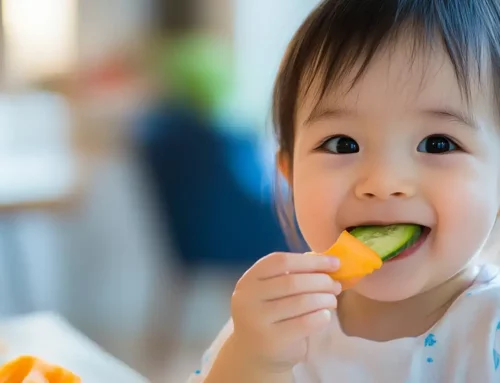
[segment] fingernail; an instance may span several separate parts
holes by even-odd
[[[325,309],[323,310],[322,311],[322,315],[326,318],[324,319],[331,320],[332,314],[330,310],[326,309]]]
[[[336,269],[340,267],[340,260],[338,258],[334,257],[328,257],[331,265],[334,269]]]
[[[342,285],[341,283],[336,281],[335,284],[335,292],[337,295],[341,293],[342,291]]]

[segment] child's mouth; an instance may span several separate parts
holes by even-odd
[[[387,262],[404,259],[415,253],[423,244],[426,240],[430,233],[431,229],[425,225],[407,223],[409,224],[375,225],[365,225],[353,227],[348,227],[346,230],[377,253],[383,262]]]

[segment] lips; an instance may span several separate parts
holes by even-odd
[[[428,226],[418,223],[406,221],[396,222],[390,222],[370,221],[366,221],[359,224],[353,226],[349,226],[344,229],[348,232],[352,232],[351,231],[358,227],[375,226],[388,226],[393,225],[408,224],[417,225],[422,227],[422,231],[431,230]]]

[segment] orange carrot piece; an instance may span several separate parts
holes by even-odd
[[[81,379],[72,373],[60,367],[49,364],[37,358],[30,356],[22,356],[0,367],[0,383],[23,383],[25,378],[32,372],[36,372],[45,378],[46,382],[51,383],[81,383]]]
[[[35,358],[27,356],[24,356],[7,363],[0,368],[0,383],[6,383],[23,382],[24,378],[29,374],[35,363]]]
[[[380,268],[382,265],[382,261],[377,253],[346,231],[343,231],[332,247],[323,254],[337,257],[340,261],[341,265],[338,271],[329,274],[335,279],[342,283],[344,288],[352,287],[358,280]]]
[[[49,383],[79,383],[81,382],[80,378],[75,375],[69,371],[61,367],[47,364],[43,364],[40,366],[40,370],[43,370],[45,378],[47,379]]]

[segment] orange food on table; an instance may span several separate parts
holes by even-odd
[[[338,281],[342,284],[344,290],[353,286],[363,277],[374,272],[381,267],[383,262],[376,252],[362,242],[346,231],[343,231],[333,246],[323,254],[337,257],[340,261],[340,267],[338,271],[330,274],[332,278]]]
[[[77,376],[61,367],[52,365],[32,356],[22,356],[0,367],[0,383],[81,383],[81,379]]]

